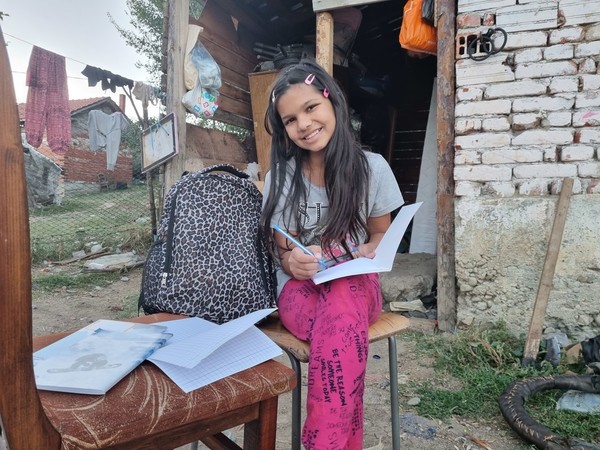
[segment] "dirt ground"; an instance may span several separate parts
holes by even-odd
[[[401,445],[403,450],[513,450],[526,447],[524,442],[502,421],[491,423],[464,420],[460,418],[444,422],[418,416],[409,404],[418,400],[402,393],[402,388],[409,380],[431,379],[435,377],[431,361],[415,356],[414,350],[418,340],[398,340],[401,423]],[[47,334],[82,326],[99,319],[124,319],[123,304],[139,293],[141,278],[141,269],[137,268],[123,274],[121,279],[105,287],[81,289],[64,289],[58,292],[48,293],[33,287],[33,327],[35,335]],[[365,408],[365,449],[380,450],[391,449],[391,435],[387,339],[371,345],[364,402]],[[277,443],[277,450],[289,450],[291,433],[291,394],[280,396]],[[241,441],[241,429],[232,429],[231,433]],[[286,355],[278,359],[284,364],[289,365]],[[306,378],[303,382],[303,398],[306,392]],[[34,276],[38,276],[41,269],[34,269]],[[72,271],[74,267],[64,267],[63,271]]]

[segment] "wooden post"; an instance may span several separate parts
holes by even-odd
[[[329,12],[318,12],[316,18],[316,62],[320,65],[331,75],[333,75],[333,55],[334,33],[334,22],[332,14]]]
[[[455,65],[455,0],[437,0],[437,55],[438,59],[437,68],[437,142],[438,146],[437,201],[437,227],[438,231],[437,248],[437,292],[438,326],[441,331],[455,331],[457,317],[456,306],[455,238],[454,227],[455,222],[454,205],[454,143]]]
[[[536,359],[541,339],[550,292],[552,285],[554,273],[563,235],[573,184],[573,178],[564,178],[552,228],[549,242],[532,315],[527,339],[526,341],[522,365],[527,366],[533,364]]]
[[[0,256],[0,315],[11,320],[11,328],[3,330],[3,339],[6,343],[0,355],[0,369],[3,373],[2,388],[6,392],[0,400],[0,419],[4,436],[0,436],[0,441],[5,441],[11,449],[48,449],[60,447],[60,436],[44,413],[35,384],[32,355],[32,318],[30,236],[25,169],[17,106],[11,69],[3,34],[0,28]]]
[[[185,169],[185,163],[187,155],[186,142],[185,108],[182,103],[182,98],[186,91],[184,81],[184,62],[189,20],[189,0],[168,0],[168,8],[169,12],[168,23],[167,79],[166,101],[167,105],[167,113],[174,112],[176,122],[179,151],[177,155],[166,163],[165,170],[164,188],[166,193],[169,189],[181,176]]]

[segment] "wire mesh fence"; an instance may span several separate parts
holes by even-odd
[[[114,252],[134,250],[140,252],[145,251],[152,242],[153,231],[154,199],[159,197],[157,187],[149,187],[145,175],[140,175],[129,182],[112,183],[102,178],[95,182],[80,183],[63,190],[60,201],[47,205],[33,204],[30,208],[30,235],[33,263],[46,260],[55,261],[71,258],[74,252],[89,251],[91,247],[99,245]],[[149,189],[153,189],[152,196]]]

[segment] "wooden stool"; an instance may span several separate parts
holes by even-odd
[[[287,353],[292,367],[296,374],[296,386],[292,392],[292,450],[300,450],[301,426],[301,363],[308,362],[310,352],[308,343],[297,338],[285,328],[276,313],[267,318],[259,327],[264,332]],[[400,450],[400,425],[398,395],[398,368],[396,335],[408,329],[410,322],[408,318],[395,313],[383,312],[378,320],[369,327],[369,344],[387,338],[388,342],[391,412],[392,434],[392,450]]]

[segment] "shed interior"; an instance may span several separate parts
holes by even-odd
[[[434,79],[437,71],[436,56],[412,56],[398,44],[405,0],[389,0],[332,10],[334,21],[334,75],[343,86],[349,99],[362,142],[387,157],[407,202],[415,202]],[[273,73],[303,55],[314,55],[316,20],[312,2],[305,0],[290,2],[279,0],[220,0],[207,2],[199,18],[190,17],[190,22],[204,27],[200,39],[221,67],[223,85],[220,94],[220,104],[215,119],[254,130],[257,134],[257,153],[261,153],[259,135],[262,131],[263,117],[253,117],[253,105],[259,97],[267,95],[269,83],[263,83],[259,92],[252,91],[248,74]]]

